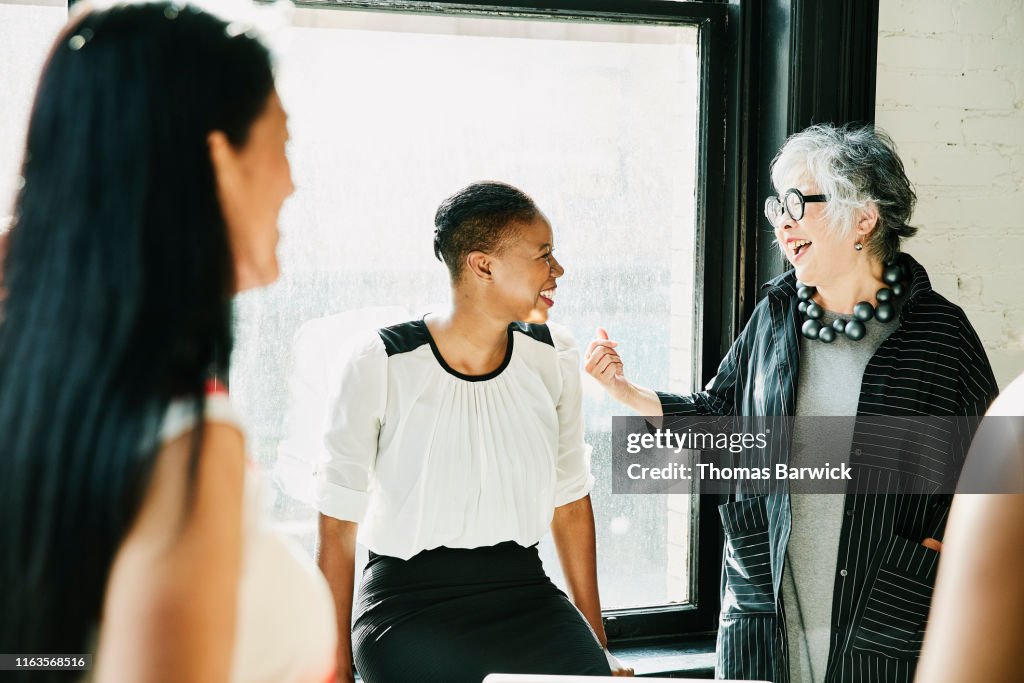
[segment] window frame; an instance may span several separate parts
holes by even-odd
[[[879,0],[784,0],[766,5],[755,0],[462,0],[293,0],[298,7],[408,13],[593,20],[697,25],[703,87],[698,115],[698,166],[696,170],[697,262],[695,272],[695,299],[694,390],[708,382],[762,295],[760,284],[783,271],[771,234],[761,227],[761,202],[771,188],[769,163],[787,136],[815,122],[874,123],[874,86],[876,77]],[[605,611],[605,625],[612,643],[655,640],[678,642],[717,632],[723,538],[716,508],[726,497],[698,496],[691,578],[693,605]]]
[[[429,2],[414,0],[296,0],[297,8],[355,10],[412,14],[555,20],[590,20],[640,24],[697,26],[702,86],[698,114],[697,167],[695,171],[696,258],[694,290],[696,327],[694,342],[693,375],[699,388],[712,378],[725,348],[731,343],[737,302],[732,287],[721,287],[722,282],[731,282],[737,257],[737,233],[720,227],[728,225],[725,207],[735,192],[734,179],[726,174],[726,138],[735,135],[735,121],[726,115],[733,89],[726,80],[734,77],[726,59],[733,51],[727,44],[728,5],[715,2],[677,2],[665,0],[492,0]],[[693,508],[696,513],[690,561],[690,600],[689,604],[604,610],[604,622],[609,641],[614,645],[714,634],[718,625],[722,540],[716,507],[723,501],[719,496],[699,495]]]
[[[693,374],[701,386],[709,380],[759,299],[760,283],[782,271],[773,242],[759,227],[761,200],[772,187],[767,166],[786,136],[818,121],[874,123],[879,0],[781,0],[773,4],[747,0],[550,0],[489,0],[433,2],[426,0],[294,0],[299,7],[433,14],[466,14],[544,18],[583,18],[696,24],[700,29],[699,44],[703,84],[698,125],[699,136],[696,181],[698,258],[695,286],[698,325]],[[606,611],[606,627],[613,642],[660,637],[677,640],[718,631],[719,585],[723,541],[716,508],[725,498],[699,495],[695,548],[691,563],[695,607]],[[60,4],[60,0],[25,0],[25,4]],[[721,228],[709,242],[709,225]],[[78,1],[66,0],[69,9]]]

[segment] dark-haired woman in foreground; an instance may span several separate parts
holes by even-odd
[[[355,663],[363,680],[373,683],[478,683],[489,673],[603,674],[628,672],[606,652],[597,584],[594,523],[589,494],[593,482],[584,440],[578,353],[571,337],[556,327],[520,321],[546,321],[563,268],[554,257],[552,229],[532,200],[518,189],[499,183],[477,183],[446,200],[436,212],[435,253],[450,269],[452,310],[372,332],[356,349],[345,368],[325,442],[332,458],[321,470],[319,558],[338,604],[340,680],[351,680],[346,632],[351,619],[356,530],[371,553],[360,588],[352,634]],[[573,603],[544,574],[536,545],[551,527]]]
[[[0,546],[0,583],[4,588],[0,652],[30,654],[96,654],[91,679],[101,681],[324,681],[334,676],[335,631],[329,590],[322,577],[279,538],[258,529],[254,482],[247,476],[243,436],[218,379],[226,376],[232,344],[230,302],[233,293],[276,280],[277,214],[293,188],[286,154],[286,117],[275,91],[268,51],[256,40],[227,30],[227,24],[193,8],[154,4],[117,7],[80,16],[60,35],[44,68],[29,126],[23,178],[3,266],[0,336]],[[80,671],[22,673],[27,681],[73,680]]]

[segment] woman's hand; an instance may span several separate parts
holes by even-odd
[[[625,378],[623,361],[615,349],[619,342],[610,340],[605,328],[597,327],[597,338],[590,342],[584,355],[585,365],[585,370],[601,384],[615,400],[625,403],[630,387],[629,381]]]
[[[354,683],[354,673],[351,665],[345,666],[339,665],[335,679],[336,683]]]
[[[635,385],[623,375],[623,362],[616,349],[618,342],[610,340],[604,328],[597,327],[597,339],[590,342],[584,355],[586,372],[596,379],[608,392],[613,399],[635,410],[637,414],[645,416],[662,416],[661,400],[653,390]]]
[[[633,677],[635,674],[634,669],[626,665],[605,648],[604,651],[613,677]]]

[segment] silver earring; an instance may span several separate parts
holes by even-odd
[[[863,245],[859,242],[855,244],[855,250],[860,251],[863,249]]]

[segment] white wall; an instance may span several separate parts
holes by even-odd
[[[928,268],[935,289],[965,309],[986,347],[1001,387],[1024,370],[1024,0],[882,0],[880,10],[876,122],[893,135],[920,198],[912,224],[920,226],[920,233],[904,247]]]

